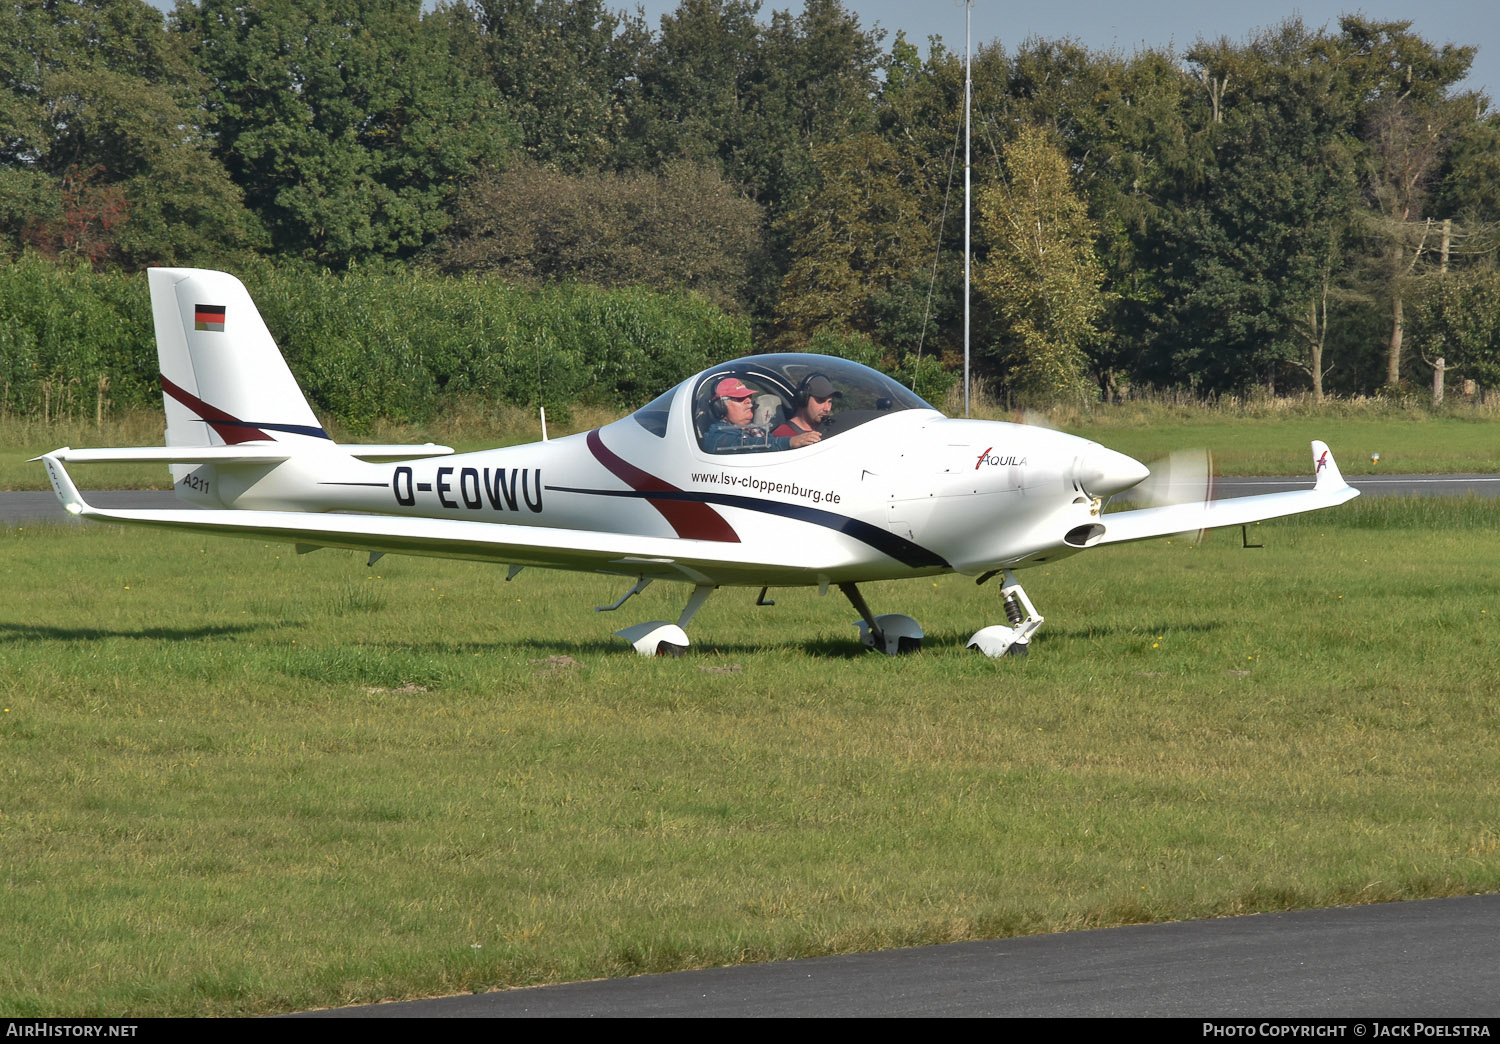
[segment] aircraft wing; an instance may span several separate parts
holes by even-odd
[[[723,585],[810,584],[837,572],[840,562],[830,560],[830,547],[776,547],[679,538],[388,515],[257,510],[193,509],[100,509],[87,503],[60,462],[51,453],[41,457],[61,504],[70,514],[98,521],[213,533],[297,544],[299,552],[329,547],[376,552],[461,559]]]
[[[1106,513],[1099,518],[1105,532],[1097,545],[1125,542],[1248,523],[1340,505],[1359,495],[1359,491],[1346,484],[1326,443],[1314,440],[1311,444],[1314,463],[1315,485],[1309,489],[1198,503],[1172,505]]]

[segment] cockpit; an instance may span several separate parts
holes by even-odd
[[[921,397],[884,374],[849,360],[801,352],[746,357],[715,366],[652,401],[631,416],[655,436],[666,437],[669,416],[677,394],[691,395],[692,428],[700,446],[707,451],[723,442],[710,436],[713,429],[726,423],[723,406],[714,404],[719,392],[735,389],[738,400],[749,399],[751,410],[748,426],[764,434],[767,440],[755,448],[766,450],[786,449],[786,439],[769,438],[771,431],[786,430],[811,390],[831,392],[832,408],[817,424],[824,440],[891,413],[912,409],[933,410]]]

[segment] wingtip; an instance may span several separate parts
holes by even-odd
[[[1313,440],[1311,443],[1316,489],[1341,489],[1347,485],[1328,445],[1320,440]]]
[[[64,510],[73,515],[82,515],[88,506],[75,484],[64,468],[58,454],[66,451],[60,450],[53,453],[45,454],[40,458],[45,465],[50,482]]]

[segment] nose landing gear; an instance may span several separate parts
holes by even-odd
[[[1007,655],[1022,657],[1028,655],[1030,638],[1045,620],[1035,608],[1010,569],[1004,571],[1005,582],[1001,594],[1009,624],[986,627],[975,633],[966,644],[967,648],[978,650],[993,659]]]

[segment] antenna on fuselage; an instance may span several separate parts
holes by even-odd
[[[539,406],[540,421],[541,425],[542,441],[544,442],[548,441],[548,436],[545,412],[545,406]]]

